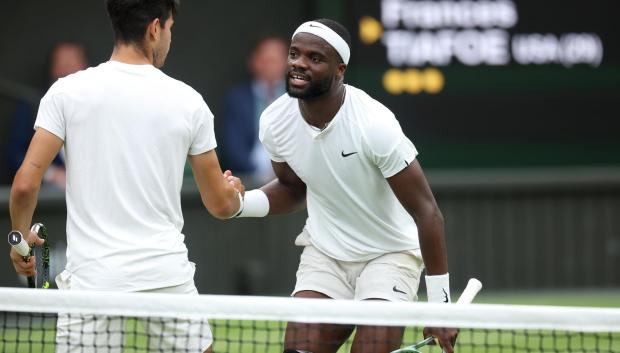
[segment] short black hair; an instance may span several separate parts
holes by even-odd
[[[140,43],[143,41],[146,29],[149,23],[157,18],[160,20],[162,28],[170,16],[176,16],[178,9],[181,0],[106,0],[107,9],[113,29],[115,42],[130,43]]]
[[[349,47],[350,50],[352,46],[352,43],[351,36],[348,30],[341,24],[336,21],[329,19],[321,18],[323,19],[317,19],[313,21],[318,22],[326,26],[331,29],[335,32],[341,37],[342,37]]]

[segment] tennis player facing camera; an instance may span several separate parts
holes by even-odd
[[[415,301],[422,271],[425,266],[429,302],[450,302],[448,267],[442,216],[418,161],[416,148],[404,134],[393,113],[361,90],[342,83],[350,57],[350,35],[344,27],[335,21],[322,19],[304,23],[293,34],[288,56],[287,92],[266,109],[260,119],[260,139],[271,157],[276,179],[259,189],[246,192],[241,217],[255,217],[292,212],[307,205],[308,217],[304,228],[294,243],[304,247],[297,273],[297,280],[293,295],[302,298],[326,298],[368,300]],[[289,323],[286,330],[284,347],[286,353],[304,352],[321,353],[335,352],[354,330],[353,326]],[[400,347],[404,328],[358,326],[351,352],[389,352]],[[436,337],[445,352],[452,353],[458,330],[446,328],[426,328],[423,335]]]
[[[198,294],[193,279],[195,269],[184,242],[180,194],[185,162],[189,159],[205,208],[217,218],[230,218],[240,210],[243,185],[234,177],[225,178],[217,158],[212,114],[202,97],[191,87],[168,76],[159,70],[164,64],[170,47],[173,23],[178,4],[177,0],[107,0],[107,9],[114,32],[115,46],[109,61],[58,80],[42,98],[35,126],[36,130],[25,159],[12,185],[10,208],[13,228],[25,234],[30,244],[41,242],[29,229],[43,175],[63,144],[66,152],[67,180],[67,268],[56,279],[59,289]],[[120,319],[69,318],[60,316],[57,326],[57,352],[122,352],[123,339]],[[212,335],[207,323],[179,320],[147,323],[150,351],[211,352]],[[26,262],[12,249],[11,258],[18,274],[34,275],[34,262]]]

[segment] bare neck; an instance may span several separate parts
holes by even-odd
[[[148,64],[153,65],[153,60],[152,55],[149,54],[148,50],[141,48],[134,44],[117,43],[115,46],[112,54],[110,60],[116,61],[128,64],[141,65]]]
[[[330,92],[323,96],[310,99],[298,99],[299,106],[302,116],[307,123],[320,129],[326,128],[329,122],[333,119],[340,109],[344,101],[346,90],[344,84],[340,84],[334,89],[330,90]]]

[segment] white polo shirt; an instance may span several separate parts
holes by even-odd
[[[132,65],[111,61],[58,80],[49,90],[41,101],[35,127],[44,129],[64,140],[67,174],[67,267],[64,275],[71,275],[71,289],[134,291],[179,285],[193,279],[194,265],[189,262],[182,232],[184,221],[182,216],[180,195],[186,156],[204,153],[216,147],[213,125],[213,115],[200,95],[188,85],[169,77],[151,65]]]
[[[386,253],[419,249],[416,223],[399,202],[386,180],[403,169],[415,159],[417,152],[413,144],[403,133],[397,120],[391,111],[359,89],[346,85],[346,97],[343,106],[324,130],[319,130],[306,123],[299,110],[298,100],[285,94],[265,110],[261,117],[259,138],[274,161],[287,163],[307,186],[307,212],[306,229],[310,235],[312,244],[330,257],[345,261],[366,261]]]

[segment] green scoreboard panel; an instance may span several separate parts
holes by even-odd
[[[617,0],[547,0],[543,1],[515,0],[436,0],[348,0],[348,26],[353,37],[353,49],[347,81],[366,90],[395,113],[405,131],[421,152],[420,158],[425,166],[442,167],[482,167],[620,165],[620,39],[620,28],[616,19],[620,9]]]

